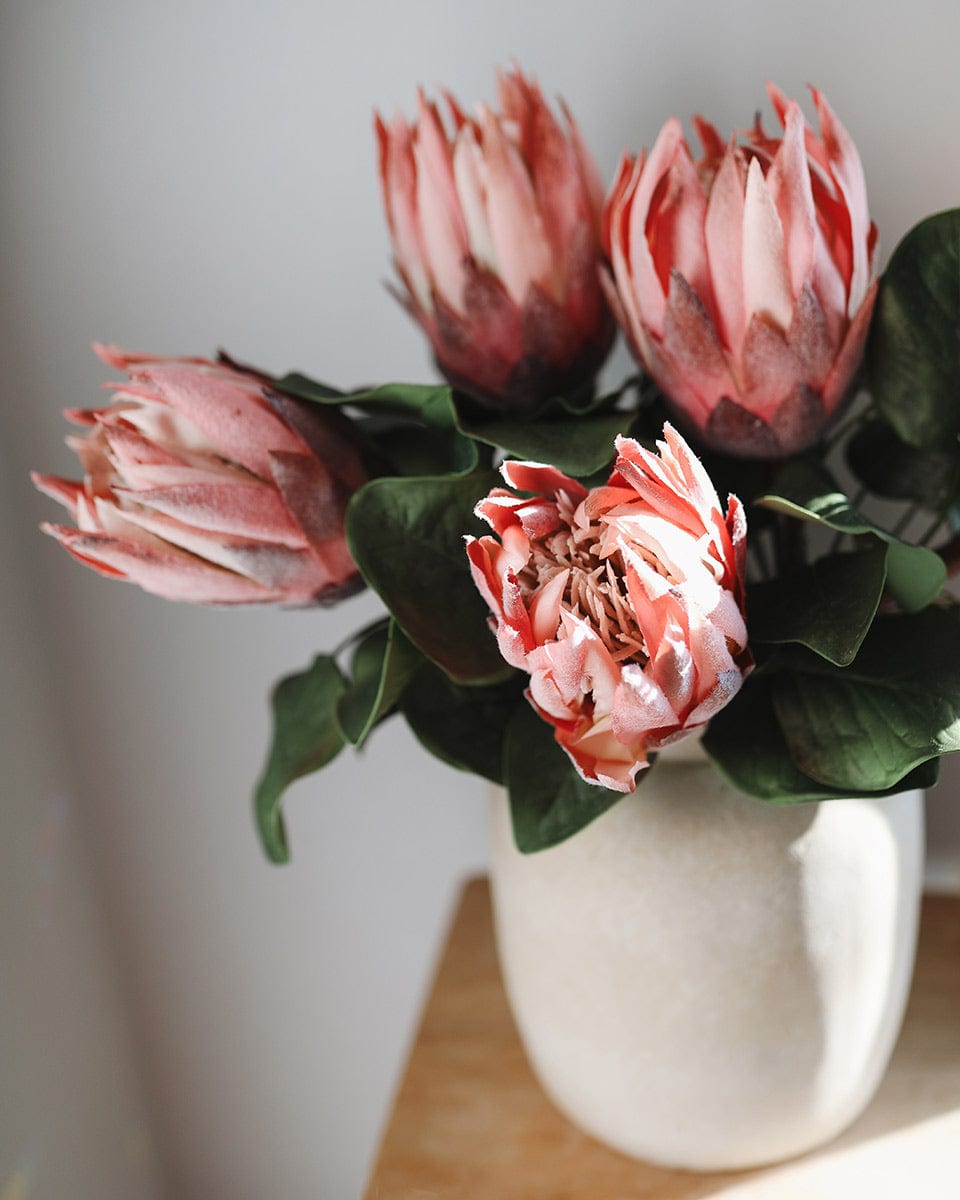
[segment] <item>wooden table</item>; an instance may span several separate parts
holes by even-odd
[[[960,898],[925,898],[917,969],[906,1020],[890,1069],[873,1104],[850,1131],[822,1150],[783,1166],[755,1171],[706,1175],[655,1168],[612,1152],[576,1129],[550,1105],[530,1071],[511,1018],[496,962],[488,885],[482,878],[465,885],[364,1200],[691,1200],[708,1197],[725,1200],[960,1200]]]

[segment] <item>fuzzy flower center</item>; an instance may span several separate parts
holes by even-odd
[[[527,600],[538,594],[560,573],[568,572],[560,604],[574,615],[588,621],[616,663],[630,660],[645,665],[648,658],[643,636],[627,591],[626,570],[619,547],[608,539],[604,550],[604,524],[587,518],[583,504],[577,503],[564,491],[556,496],[560,527],[543,538],[532,541],[529,561],[518,574],[518,582]],[[562,625],[557,638],[566,637]]]

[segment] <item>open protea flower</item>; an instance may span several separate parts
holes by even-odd
[[[214,604],[263,603],[298,605],[334,600],[359,588],[360,578],[345,543],[344,520],[347,501],[367,477],[345,418],[319,406],[309,406],[271,392],[267,381],[254,373],[200,359],[153,358],[108,347],[95,347],[104,361],[129,373],[129,381],[119,386],[110,406],[91,410],[67,410],[67,417],[89,430],[86,436],[68,438],[85,471],[82,483],[35,473],[34,484],[66,506],[77,526],[43,525],[74,557],[106,576],[128,580],[164,598]]]
[[[714,126],[699,118],[695,123],[705,154],[695,163],[676,119],[667,121],[649,155],[623,161],[605,207],[604,236],[616,287],[608,288],[633,349],[688,426],[709,446],[729,454],[773,458],[800,451],[814,442],[841,403],[861,358],[876,293],[874,266],[877,233],[869,218],[862,166],[853,141],[818,91],[811,90],[820,122],[820,137],[807,125],[798,104],[769,84],[767,90],[784,129],[782,138],[767,136],[758,117],[753,127],[725,145]]]
[[[746,525],[742,505],[732,496],[725,515],[705,470],[676,431],[667,424],[657,457],[630,438],[617,438],[618,459],[607,485],[589,491],[551,466],[507,460],[501,471],[511,488],[534,495],[529,499],[498,487],[476,507],[498,536],[466,539],[474,580],[493,612],[499,646],[506,661],[530,674],[529,698],[585,780],[624,792],[634,790],[636,773],[647,764],[647,754],[703,725],[736,694],[751,663],[744,619]]]
[[[436,105],[420,94],[418,120],[412,127],[401,114],[388,123],[376,118],[383,197],[397,268],[406,292],[401,300],[429,336],[440,368],[455,385],[500,405],[525,407],[559,392],[569,394],[596,374],[611,344],[614,327],[598,281],[600,215],[603,203],[603,184],[568,112],[565,130],[555,118],[536,84],[516,70],[498,76],[500,113],[480,104],[474,117],[466,115],[451,96],[444,97],[454,132],[448,134]]]

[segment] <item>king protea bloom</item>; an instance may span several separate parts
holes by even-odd
[[[452,96],[445,96],[452,132],[448,131],[436,105],[420,94],[418,120],[412,126],[401,114],[388,123],[376,116],[381,184],[396,268],[406,291],[401,300],[427,333],[440,369],[456,385],[500,406],[527,407],[556,394],[569,394],[594,377],[611,345],[614,325],[598,281],[603,185],[570,114],[564,110],[566,129],[555,118],[536,83],[515,70],[498,76],[500,113],[480,104],[474,117],[464,113]]]
[[[490,524],[496,535],[466,540],[474,580],[491,609],[501,653],[510,664],[530,674],[529,700],[546,722],[584,780],[623,792],[631,791],[649,753],[701,727],[736,694],[751,663],[744,617],[746,522],[741,502],[731,496],[725,514],[704,468],[677,432],[666,424],[658,456],[628,438],[618,437],[616,465],[607,485],[589,491],[548,464],[506,461],[500,470],[512,490],[496,488],[477,506],[477,514]]]
[[[770,84],[767,90],[784,131],[780,138],[766,134],[758,116],[753,128],[725,144],[713,126],[700,118],[694,122],[705,153],[695,163],[676,118],[666,122],[650,154],[623,161],[606,206],[603,232],[615,282],[617,314],[634,350],[688,428],[711,447],[733,455],[779,458],[812,445],[842,402],[861,359],[875,297],[876,228],[869,219],[862,166],[854,142],[818,91],[811,89],[821,128],[819,136],[807,125],[799,105]]]
[[[318,406],[309,406],[271,392],[265,378],[232,366],[198,359],[153,358],[98,345],[102,360],[128,373],[128,381],[118,386],[111,405],[93,410],[66,410],[67,417],[87,430],[87,435],[67,438],[85,472],[81,482],[35,473],[34,484],[66,507],[76,525],[43,525],[75,558],[106,576],[127,580],[167,599],[219,604],[274,602],[297,606],[334,600],[355,590],[361,582],[345,541],[344,522],[347,501],[367,477],[344,417]]]

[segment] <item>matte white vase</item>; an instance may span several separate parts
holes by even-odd
[[[662,755],[640,788],[566,843],[530,856],[515,850],[506,797],[496,796],[491,872],[498,946],[508,996],[532,1065],[548,1095],[580,1127],[622,1152],[658,1163],[698,1170],[742,1168],[777,1161],[809,1150],[840,1133],[866,1107],[882,1077],[900,1027],[913,968],[922,877],[923,825],[922,793],[913,791],[885,800],[850,799],[783,807],[767,805],[742,795],[721,780],[696,742],[684,742]]]

